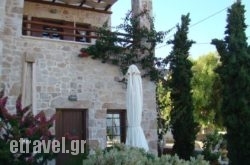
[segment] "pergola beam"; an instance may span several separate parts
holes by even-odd
[[[64,3],[58,3],[54,0],[50,1],[36,0],[24,0],[27,1],[37,3],[45,4],[49,5],[53,5],[63,7],[78,9],[82,10],[86,10],[96,12],[108,14],[112,14],[112,12],[107,10],[108,9],[111,7],[108,5],[103,9],[97,9],[93,7],[89,6],[91,7],[87,7],[83,6],[86,2],[86,0],[83,0],[80,4],[76,6],[77,5],[72,5]]]

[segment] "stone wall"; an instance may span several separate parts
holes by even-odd
[[[5,8],[6,0],[1,0],[0,3],[0,17],[1,15],[0,20],[0,31],[3,31],[4,24],[5,12]]]
[[[77,108],[88,109],[89,121],[89,138],[98,141],[103,148],[106,143],[106,131],[106,122],[105,118],[107,109],[126,109],[125,104],[125,90],[122,84],[114,80],[116,76],[121,76],[121,74],[118,67],[103,63],[98,60],[93,60],[89,57],[85,58],[80,58],[76,55],[80,52],[78,50],[83,46],[75,43],[52,41],[47,40],[45,43],[43,39],[32,39],[24,37],[19,43],[29,52],[26,52],[35,56],[36,76],[36,102],[37,106],[36,110],[49,110],[49,113],[54,112],[56,108]],[[156,102],[152,102],[152,94],[154,94],[154,84],[144,78],[144,108],[145,108],[143,124],[144,128],[148,130],[147,135],[150,140],[153,136],[155,125],[154,119],[150,118],[155,115],[154,107]],[[73,93],[77,94],[78,100],[79,101],[73,102],[68,101],[68,96]]]
[[[8,108],[14,112],[14,106],[17,95],[18,91],[21,86],[20,82],[21,78],[20,72],[22,68],[21,61],[20,50],[17,49],[17,41],[21,36],[22,13],[23,5],[23,0],[16,0],[10,1],[4,0],[0,2],[0,21],[1,19],[0,26],[0,63],[1,61],[0,77],[1,83],[3,83],[5,87],[5,93],[9,96],[8,103]]]
[[[23,11],[23,0],[13,0],[9,1],[1,0],[0,4],[4,4],[5,8],[0,8],[0,18],[4,20],[0,25],[0,79],[5,87],[5,93],[9,98],[7,107],[15,113],[15,102],[18,95],[22,92],[23,85],[23,70],[25,61],[28,57],[34,60],[33,67],[34,72],[33,76],[33,112],[36,113],[43,110],[49,115],[55,113],[56,108],[65,108],[88,109],[88,134],[89,144],[92,146],[106,147],[106,109],[126,109],[125,104],[125,94],[126,90],[121,83],[117,82],[114,78],[118,76],[122,76],[118,67],[110,64],[103,63],[98,60],[94,60],[89,57],[83,58],[78,57],[80,48],[89,46],[88,44],[57,40],[24,36],[21,35],[21,30]],[[142,126],[149,144],[150,150],[155,153],[157,152],[157,145],[155,87],[154,83],[145,78],[143,82],[144,108],[142,120]],[[77,95],[77,101],[69,101],[68,96],[73,93]]]

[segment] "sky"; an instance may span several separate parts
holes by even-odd
[[[196,44],[193,44],[189,52],[191,57],[195,59],[203,55],[205,55],[211,52],[216,52],[215,46],[210,44],[212,39],[216,38],[219,39],[224,39],[225,35],[224,34],[225,30],[227,14],[227,9],[237,0],[170,0],[152,0],[153,10],[154,23],[156,31],[166,31],[172,28],[174,29],[171,32],[167,34],[166,39],[163,43],[156,46],[155,53],[157,57],[166,57],[172,49],[172,45],[167,45],[166,41],[173,38],[174,33],[176,32],[176,28],[173,28],[179,23],[181,23],[181,16],[189,13],[191,21],[189,27],[189,31],[188,38],[196,42]],[[131,10],[131,0],[118,0],[112,7],[111,25],[115,27],[123,22],[122,20],[125,16],[127,12]],[[246,30],[246,35],[248,38],[248,44],[250,44],[250,0],[241,0],[242,4],[245,5],[245,23],[249,26]]]

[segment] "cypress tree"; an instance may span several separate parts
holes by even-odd
[[[221,66],[216,70],[219,74],[223,87],[222,92],[222,105],[221,110],[224,117],[223,122],[227,130],[226,138],[227,142],[228,155],[229,159],[229,164],[236,165],[245,165],[250,163],[250,94],[250,56],[249,47],[247,43],[247,38],[245,33],[246,27],[244,14],[245,12],[244,7],[239,0],[228,9],[227,24],[225,32],[225,36],[224,40],[213,39],[211,43],[215,45],[220,56]]]
[[[192,100],[191,87],[192,72],[191,70],[192,64],[190,60],[188,60],[189,52],[190,48],[194,42],[188,39],[187,35],[188,33],[188,26],[190,21],[188,13],[186,16],[184,14],[181,18],[181,25],[177,25],[177,31],[174,36],[173,40],[168,41],[168,44],[173,44],[173,49],[170,53],[166,60],[170,65],[170,72],[171,76],[169,84],[171,92],[171,95],[170,95],[172,106],[170,114],[171,119],[170,123],[174,140],[173,152],[177,154],[181,158],[188,160],[193,153],[194,149],[194,144],[197,132],[197,125],[194,121],[193,113],[194,109]]]

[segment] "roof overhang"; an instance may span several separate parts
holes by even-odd
[[[65,7],[81,9],[85,10],[89,10],[103,13],[107,13],[111,14],[112,13],[110,10],[111,6],[118,0],[24,0],[26,1],[38,3],[40,3],[52,5],[61,6]]]

